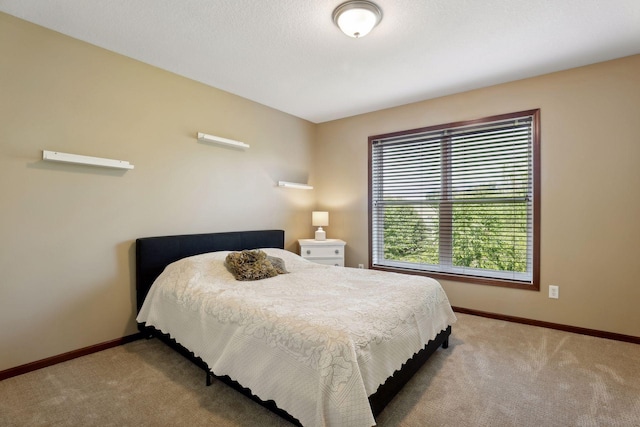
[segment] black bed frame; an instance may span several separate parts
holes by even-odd
[[[269,247],[284,249],[284,230],[260,230],[252,231],[229,232],[138,238],[136,242],[136,280],[137,310],[139,311],[151,286],[167,265],[183,258],[210,252],[227,250],[236,251]],[[369,400],[374,417],[378,416],[390,401],[439,347],[448,348],[448,340],[451,333],[451,326],[441,332],[421,350],[410,359],[370,396]],[[171,337],[152,327],[148,327],[142,322],[137,327],[148,338],[156,336],[206,371],[206,382],[209,386],[214,376],[282,417],[300,426],[299,421],[281,409],[272,401],[265,402],[253,395],[249,389],[245,388],[227,376],[216,376],[209,368],[205,362]]]

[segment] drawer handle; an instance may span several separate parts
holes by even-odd
[[[339,254],[339,249],[336,249],[335,252],[335,254]]]
[[[311,250],[308,250],[306,251],[307,255],[311,254]]]

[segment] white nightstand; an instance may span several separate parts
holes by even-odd
[[[311,261],[322,264],[329,265],[340,266],[344,267],[344,249],[347,242],[337,239],[327,239],[323,241],[319,241],[314,239],[300,239],[298,240],[300,247],[300,256]]]

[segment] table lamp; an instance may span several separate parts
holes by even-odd
[[[326,240],[326,234],[322,227],[329,225],[329,216],[328,212],[322,211],[312,211],[312,225],[319,227],[315,232],[315,240],[323,241]]]

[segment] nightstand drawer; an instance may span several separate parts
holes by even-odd
[[[342,258],[306,258],[310,261],[312,261],[315,263],[333,266],[337,266],[344,267],[344,259]]]
[[[344,248],[345,247],[336,245],[334,246],[301,246],[301,253],[303,257],[311,258],[312,257],[320,257],[324,258],[329,257],[342,257]]]

